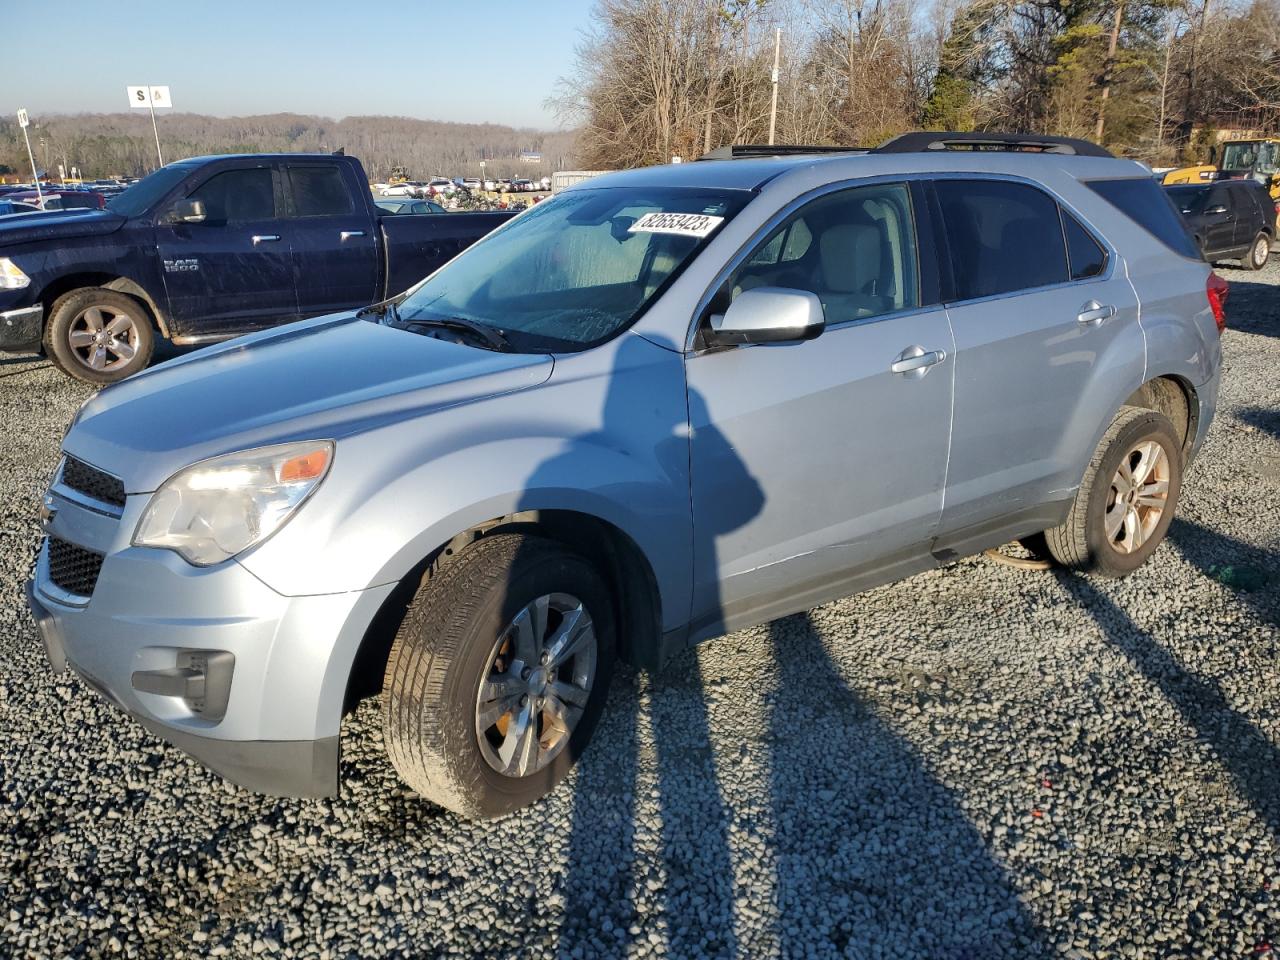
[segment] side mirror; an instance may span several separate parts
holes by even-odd
[[[200,223],[205,221],[207,216],[205,206],[201,200],[193,199],[185,199],[177,202],[171,216],[174,222]]]
[[[1206,215],[1217,215],[1226,214],[1228,211],[1226,206],[1222,204],[1217,204],[1204,210]]]
[[[821,301],[812,292],[776,287],[759,287],[742,292],[731,304],[725,313],[712,315],[710,322],[712,342],[724,344],[773,343],[814,339],[821,334],[825,326],[825,316]]]

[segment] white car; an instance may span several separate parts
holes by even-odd
[[[478,191],[482,189],[482,181],[478,178],[463,178],[462,185],[467,191]]]
[[[425,196],[447,196],[457,192],[458,186],[452,180],[442,177],[434,177],[427,183]]]
[[[389,185],[380,192],[383,197],[422,197],[426,195],[427,183],[420,181],[403,181],[399,183]]]

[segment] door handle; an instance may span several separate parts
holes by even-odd
[[[252,241],[254,245],[266,242],[275,242],[280,240],[280,235],[252,235]]]
[[[364,237],[366,232],[362,230],[352,230],[348,231],[340,231],[340,240],[344,241],[351,238]]]
[[[1081,307],[1077,319],[1081,324],[1092,326],[1098,326],[1116,314],[1116,308],[1112,305],[1103,305],[1091,299]]]
[[[944,361],[947,355],[945,350],[925,351],[920,345],[914,345],[905,349],[891,365],[890,369],[893,374],[906,374],[916,371],[924,372],[930,367]]]

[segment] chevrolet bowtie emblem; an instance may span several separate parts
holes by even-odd
[[[43,499],[38,514],[42,524],[46,529],[53,521],[57,512],[53,497],[47,493]]]

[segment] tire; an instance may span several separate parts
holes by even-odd
[[[1263,269],[1266,265],[1270,256],[1271,239],[1265,231],[1259,233],[1255,238],[1248,252],[1241,259],[1241,263],[1244,269],[1254,271]]]
[[[522,534],[498,534],[479,540],[423,580],[393,641],[383,683],[383,727],[386,750],[394,767],[408,785],[428,800],[467,817],[490,818],[504,815],[542,798],[558,784],[584,750],[603,708],[612,673],[615,647],[613,607],[607,584],[587,560],[552,540]],[[538,631],[522,632],[516,622],[527,623],[530,605],[539,597],[551,599],[545,634],[552,640],[568,619],[555,611],[577,600],[595,629],[594,666],[584,691],[564,678],[582,677],[586,668],[585,652],[557,667],[552,663],[551,683],[540,687],[547,670],[522,666],[539,657],[525,654],[525,642]],[[526,770],[520,771],[521,750],[513,750],[508,771],[500,771],[508,741],[518,746],[525,716],[538,734]],[[498,717],[499,705],[481,720],[481,681],[499,676],[509,698],[490,701],[513,707]],[[552,707],[539,711],[540,693],[577,715],[559,726],[552,719]],[[552,694],[572,685],[584,703],[576,707]]]
[[[83,288],[69,292],[56,300],[50,310],[43,337],[44,352],[61,371],[76,379],[95,385],[114,383],[143,369],[148,365],[154,350],[154,334],[149,311],[137,298],[102,288]],[[92,338],[100,336],[104,339],[95,342]]]
[[[1163,414],[1143,408],[1124,407],[1116,416],[1099,443],[1087,469],[1065,523],[1044,533],[1049,553],[1065,568],[1119,578],[1135,571],[1153,553],[1165,535],[1176,509],[1183,469],[1182,446],[1170,421]],[[1127,494],[1120,472],[1122,461],[1128,464],[1130,472],[1142,480],[1137,491],[1148,489],[1147,501],[1158,500],[1164,502],[1157,512],[1153,503],[1134,500],[1130,511],[1122,500]],[[1150,482],[1164,482],[1163,495],[1156,493],[1157,487],[1145,487]],[[1118,518],[1120,524],[1113,537],[1108,532]],[[1154,464],[1154,471],[1138,473],[1144,466]]]

